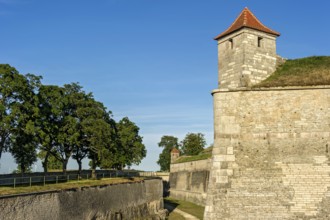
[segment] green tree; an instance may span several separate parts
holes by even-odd
[[[63,100],[62,119],[59,127],[59,131],[57,139],[59,143],[55,147],[58,156],[60,157],[58,158],[62,163],[63,173],[66,173],[67,167],[68,162],[74,151],[80,145],[81,139],[81,126],[80,121],[78,115],[78,111],[85,97],[85,92],[83,91],[81,86],[76,83],[66,84],[63,89],[64,93]]]
[[[46,174],[48,171],[48,160],[51,154],[58,159],[59,157],[55,148],[59,145],[58,137],[60,132],[60,128],[62,125],[64,104],[63,100],[64,94],[64,89],[58,86],[52,85],[42,85],[39,91],[38,98],[40,112],[38,120],[38,128],[39,126],[38,134],[40,150],[46,152],[46,153],[42,160],[42,165]]]
[[[116,147],[114,139],[113,139],[115,131],[110,121],[112,121],[111,116],[111,112],[107,112],[106,108],[102,103],[95,101],[91,94],[88,96],[86,96],[83,107],[80,108],[78,113],[81,124],[82,138],[80,147],[77,151],[83,154],[85,150],[82,148],[86,148],[88,157],[91,161],[92,176],[95,177],[95,171],[96,167],[100,166],[102,162],[105,158],[105,153],[112,152],[114,147]],[[81,156],[75,153],[74,157]]]
[[[22,174],[37,160],[36,154],[37,152],[37,144],[38,144],[36,136],[37,132],[37,128],[36,124],[39,111],[37,104],[38,103],[37,94],[39,88],[41,84],[40,81],[41,77],[35,76],[31,74],[27,74],[15,82],[18,86],[15,91],[19,98],[12,105],[11,113],[13,114],[15,119],[10,136],[11,142],[10,151],[16,162],[20,167]]]
[[[119,154],[120,140],[118,136],[118,131],[117,129],[115,120],[113,120],[111,111],[110,113],[109,111],[108,114],[105,120],[108,124],[110,127],[110,132],[108,135],[108,140],[112,140],[102,149],[102,157],[99,164],[100,168],[105,169],[110,169],[112,168],[118,163],[119,159]]]
[[[16,69],[8,65],[0,65],[0,159],[2,152],[9,150],[12,154],[19,166],[23,174],[33,163],[37,159],[36,151],[38,145],[39,149],[43,153],[42,162],[45,172],[47,172],[48,162],[55,158],[62,163],[63,172],[65,173],[68,161],[71,156],[77,160],[80,171],[82,161],[87,155],[92,161],[92,167],[95,172],[96,166],[110,167],[119,162],[117,155],[121,152],[118,150],[121,145],[121,140],[119,139],[115,121],[112,118],[111,112],[108,112],[102,103],[95,101],[91,93],[86,94],[77,83],[68,84],[63,87],[51,85],[41,85],[40,81],[41,77],[35,76],[31,74],[24,76],[18,73]],[[138,163],[141,155],[137,154],[136,156],[131,156],[129,163]],[[142,147],[134,142],[134,148]],[[139,135],[138,138],[142,139]]]
[[[12,111],[12,106],[14,102],[18,99],[18,94],[16,94],[17,86],[16,81],[17,83],[17,78],[21,79],[22,77],[16,69],[6,64],[1,64],[0,67],[0,159],[2,154],[2,153],[8,149],[10,145],[10,137],[11,129],[14,123],[14,119]]]
[[[15,136],[12,147],[11,146],[10,151],[16,162],[20,168],[21,173],[23,174],[31,167],[33,163],[37,161],[37,153],[36,142],[31,134],[25,134],[21,131],[20,134],[15,134]]]
[[[40,141],[40,149],[46,152],[43,162],[44,171],[47,172],[47,167],[48,159],[51,155],[61,162],[62,164],[63,173],[66,173],[68,161],[72,155],[81,144],[82,140],[81,124],[81,120],[78,115],[79,109],[84,101],[86,94],[82,91],[82,87],[75,83],[63,85],[65,87],[51,86],[44,86],[40,89],[39,98],[39,103],[41,111],[39,123],[40,127],[39,133]]]
[[[206,140],[205,139],[204,134],[198,133],[188,133],[185,137],[183,141],[181,143],[182,146],[181,149],[184,155],[197,155],[201,152],[202,152],[206,144]]]
[[[7,64],[0,64],[0,159],[2,152],[8,150],[12,144],[14,131],[16,134],[23,131],[25,127],[26,123],[32,124],[31,121],[36,114],[38,109],[34,107],[35,101],[35,94],[36,90],[40,83],[40,77],[37,77],[31,74],[27,74],[26,76],[22,75],[13,67]],[[20,128],[18,125],[25,126]]]
[[[124,117],[124,118],[120,120],[117,124],[119,142],[120,144],[118,150],[118,155],[119,157],[117,163],[116,168],[121,169],[122,169],[126,166],[130,166],[134,164],[138,165],[141,161],[146,155],[146,149],[142,141],[143,138],[139,135],[139,128],[135,123],[130,121],[128,117]]]
[[[77,106],[76,119],[78,123],[77,126],[77,135],[72,154],[72,158],[76,160],[78,164],[79,168],[79,172],[81,172],[82,166],[82,160],[88,156],[92,160],[91,163],[92,170],[94,171],[99,164],[100,158],[102,153],[102,149],[106,147],[111,141],[111,137],[104,135],[107,133],[112,133],[111,128],[106,122],[106,118],[110,117],[106,111],[106,109],[102,103],[96,101],[91,93],[88,93],[79,98],[79,102],[77,102]]]
[[[159,158],[157,162],[160,166],[160,170],[163,171],[169,171],[170,169],[170,165],[171,157],[170,153],[173,148],[179,148],[178,139],[177,137],[172,136],[168,136],[164,135],[166,136],[162,136],[161,140],[158,144],[158,146],[163,148],[162,152],[159,156]]]

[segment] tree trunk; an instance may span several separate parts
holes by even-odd
[[[20,165],[21,169],[21,175],[24,176],[25,172],[25,166],[22,162]]]
[[[48,161],[49,153],[47,152],[43,162],[42,161],[42,165],[44,170],[44,174],[45,176],[48,172]]]
[[[77,158],[78,168],[78,174],[80,175],[81,174],[82,166],[82,161],[78,159]]]
[[[66,175],[67,169],[68,158],[62,160],[63,171],[63,175]]]
[[[2,140],[0,143],[0,158],[1,160],[2,152],[5,152],[5,137],[1,136],[1,140]]]
[[[91,173],[92,179],[96,179],[96,158],[95,153],[92,160],[92,175]]]

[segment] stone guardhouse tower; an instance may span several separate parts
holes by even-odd
[[[330,219],[330,86],[306,87],[253,88],[254,85],[265,79],[276,70],[277,64],[283,60],[276,53],[276,39],[280,34],[261,23],[248,8],[245,8],[227,30],[215,37],[218,44],[218,89],[213,90],[214,116],[214,143],[204,217],[205,220],[230,220],[317,219]]]
[[[214,38],[218,43],[218,80],[219,88],[229,88],[248,87],[263,80],[275,71],[277,59],[276,50],[276,39],[280,34],[263,25],[252,13],[248,8],[245,8],[228,29]]]
[[[180,151],[176,148],[175,147],[171,150],[170,154],[171,158],[171,163],[173,163],[178,159],[180,155]]]

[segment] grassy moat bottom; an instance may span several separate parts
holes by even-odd
[[[168,198],[164,198],[164,203],[169,205],[173,207],[173,208],[177,208],[184,212],[185,212],[194,216],[199,219],[203,219],[203,216],[205,207],[189,202],[176,199],[169,197]],[[170,213],[168,217],[168,220],[184,220],[185,218],[179,214],[170,210],[169,209]]]

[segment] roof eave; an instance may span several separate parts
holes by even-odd
[[[277,37],[281,36],[280,35],[280,33],[275,31],[270,32],[262,31],[258,29],[250,27],[249,27],[244,26],[240,28],[230,32],[226,33],[222,33],[218,35],[214,38],[213,39],[218,41],[218,40],[227,36],[233,33],[240,31],[242,29],[246,28],[259,31],[265,33],[273,35]]]

